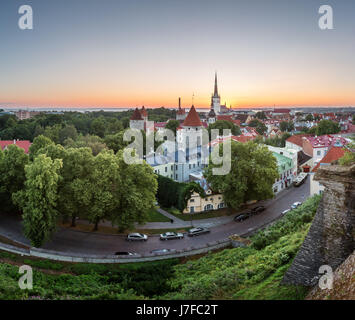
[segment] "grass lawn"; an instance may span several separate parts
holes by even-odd
[[[149,216],[147,222],[170,222],[170,219],[160,213],[154,208],[149,211]]]
[[[232,209],[232,210],[225,208],[217,210],[204,212],[203,213],[189,214],[182,214],[176,209],[172,208],[166,209],[168,208],[164,208],[164,210],[172,214],[178,218],[185,221],[198,220],[211,218],[227,216],[233,215],[238,213],[238,211]],[[241,209],[239,212],[242,211]]]

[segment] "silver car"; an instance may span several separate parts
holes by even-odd
[[[183,233],[169,232],[165,232],[167,233],[160,234],[160,240],[167,240],[176,239],[180,239],[184,238],[184,237]]]
[[[146,241],[148,240],[148,236],[144,234],[140,233],[130,233],[132,234],[128,234],[126,240],[129,241]]]
[[[293,203],[293,205],[291,207],[291,209],[295,209],[299,206],[302,205],[302,202],[297,202]]]

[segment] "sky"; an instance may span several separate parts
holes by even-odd
[[[176,107],[180,96],[184,107],[189,107],[193,103],[197,108],[209,107],[214,83],[214,74],[217,70],[221,102],[233,107],[292,106],[355,106],[355,1],[348,0],[142,0],[0,0],[0,107],[134,107],[144,105],[148,107]],[[318,25],[319,7],[324,4],[332,5],[334,15],[334,30],[321,30]],[[26,4],[31,5],[33,10],[33,30],[20,30],[18,26],[19,7]]]

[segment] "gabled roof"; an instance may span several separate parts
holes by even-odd
[[[245,123],[247,120],[249,116],[250,115],[244,114],[239,114],[236,116],[236,120],[238,120],[242,123]]]
[[[133,114],[130,119],[131,120],[143,120],[141,113],[138,109],[139,108],[136,108],[133,113]]]
[[[290,137],[286,139],[286,141],[297,145],[300,147],[303,147],[303,137],[307,137],[311,135],[308,134],[302,134],[298,135],[293,135]]]
[[[0,139],[0,145],[1,149],[5,149],[8,145],[13,145],[13,144],[21,148],[26,152],[24,153],[28,153],[29,151],[30,145],[31,147],[31,142],[27,140],[21,140],[23,141],[15,140],[7,140],[1,141]]]
[[[188,127],[198,127],[202,126],[202,124],[199,116],[197,112],[196,111],[194,106],[192,106],[185,120],[184,121],[183,126]]]
[[[332,162],[337,160],[344,156],[345,153],[349,151],[346,150],[342,147],[338,147],[334,146],[329,150],[322,160],[320,160],[318,164],[313,168],[312,172],[316,172],[320,165],[321,166],[323,164],[331,164]]]

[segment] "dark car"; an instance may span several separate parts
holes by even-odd
[[[197,228],[193,228],[188,231],[188,236],[193,237],[193,236],[197,236],[211,232],[210,231],[209,229],[200,227],[195,227]]]
[[[235,222],[242,222],[250,217],[250,215],[246,214],[243,214],[236,216],[234,219]]]
[[[253,214],[257,214],[265,210],[266,208],[263,206],[258,206],[256,207],[252,209],[251,208],[251,213]]]
[[[130,252],[118,251],[120,252],[116,252],[115,255],[120,256],[133,256],[137,254]]]

